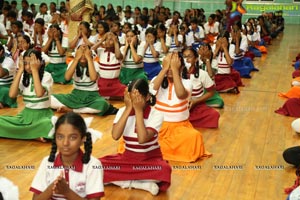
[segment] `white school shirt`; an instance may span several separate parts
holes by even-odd
[[[219,33],[219,27],[218,23],[215,22],[211,27],[207,21],[204,25],[205,34],[214,33]]]
[[[248,41],[247,36],[241,33],[241,37],[240,48],[244,53],[248,51]]]
[[[75,49],[77,49],[80,45],[85,44],[85,43],[83,39],[84,38],[79,38],[79,40],[77,42]],[[94,44],[96,43],[95,37],[91,35],[88,39],[88,41]]]
[[[66,62],[66,57],[65,55],[61,56],[58,51],[58,50],[55,40],[52,40],[52,49],[50,50],[49,48],[48,53],[48,54],[50,62],[51,63],[53,64],[64,63]],[[63,48],[67,49],[68,47],[68,39],[64,37],[62,37],[62,41],[61,42],[62,48]],[[44,41],[43,46],[45,46],[48,40],[48,36]]]
[[[258,41],[260,41],[261,40],[260,35],[258,32],[254,32],[252,35],[248,34],[247,35],[248,40],[253,42]]]
[[[52,20],[52,16],[47,12],[46,14],[42,14],[39,12],[38,12],[34,20],[34,21],[39,18],[44,19],[45,25],[46,25]]]
[[[78,77],[76,74],[76,69],[73,75],[73,83],[74,89],[86,91],[98,91],[99,89],[96,81],[91,81],[90,77],[86,75],[86,73],[88,69],[88,67],[80,67],[81,71],[82,69],[82,73],[81,77]],[[99,68],[100,68],[98,63],[94,61],[93,61],[95,69],[97,74],[101,73],[100,72]],[[70,67],[73,61],[69,63],[68,68]]]
[[[139,23],[137,26],[137,27],[140,34],[139,33],[140,41],[145,41],[146,40],[145,37],[146,37],[145,34],[147,29],[153,26],[149,24],[146,25],[146,27],[142,27]]]
[[[4,61],[1,63],[0,64],[4,70],[5,69],[8,73],[9,74],[4,77],[0,78],[0,87],[6,85],[4,86],[10,85],[12,84],[16,71],[16,65],[12,58],[10,57],[5,57]]]
[[[121,67],[121,63],[120,62],[116,57],[114,52],[111,52],[107,51],[103,48],[98,48],[97,50],[98,52],[99,62],[100,76],[101,78],[110,79],[118,78],[120,74]]]
[[[175,41],[175,40],[174,36],[172,36],[166,35],[166,46],[170,47],[169,48],[169,52],[176,52],[174,51],[181,52],[182,50],[183,42],[183,38],[181,34],[179,34],[178,36],[177,34],[178,42],[182,44],[180,46],[176,46]]]
[[[135,152],[148,152],[159,148],[158,139],[158,133],[161,127],[163,120],[163,114],[160,112],[149,106],[147,106],[144,111],[144,122],[146,129],[149,129],[154,131],[155,133],[152,139],[145,143],[141,144],[138,141],[138,135],[136,127],[136,120],[134,112],[134,110],[133,109],[127,119],[124,129],[123,134],[123,138],[125,142],[125,148],[128,150]],[[125,107],[121,107],[123,108],[120,108],[114,120],[114,124],[116,124],[120,119],[125,109]]]
[[[195,41],[193,36],[193,32],[191,31],[187,32],[189,33],[185,33],[185,41],[186,39],[185,43],[187,47],[191,47],[192,45]]]
[[[2,35],[7,36],[8,34],[6,29],[4,25],[5,24],[1,24],[0,22],[0,32]],[[3,45],[5,45],[4,43]]]
[[[230,74],[231,72],[231,66],[227,64],[227,63],[224,52],[219,51],[219,52],[216,58],[218,65],[218,69],[217,74]],[[235,46],[234,44],[230,44],[229,49],[229,54],[232,59],[236,58],[235,57]],[[212,47],[212,51],[214,52],[216,46],[215,43]]]
[[[171,23],[172,25],[173,19],[172,18],[167,20],[166,19],[165,26],[167,29],[170,28]],[[182,23],[182,20],[180,19],[177,20],[179,21],[178,25],[179,27]]]
[[[195,35],[196,38],[201,39],[205,38],[205,34],[204,29],[200,26],[199,25],[195,31],[193,31],[191,26],[189,26],[190,32],[192,32],[193,36]]]
[[[215,85],[213,81],[210,77],[207,72],[201,69],[199,69],[199,76],[197,79],[194,74],[192,74],[190,75],[190,79],[192,83],[193,88],[192,93],[192,99],[200,97],[204,95],[204,89],[209,91],[215,88]]]
[[[45,90],[45,92],[43,96],[39,97],[37,97],[35,92],[33,80],[32,76],[30,74],[30,82],[28,87],[25,87],[22,82],[22,78],[20,81],[19,86],[20,93],[21,93],[23,97],[23,101],[25,105],[25,107],[32,109],[39,109],[50,108],[50,101],[51,91],[53,83],[53,80],[51,74],[45,71],[44,70],[43,78],[41,82],[41,84]]]
[[[144,50],[145,54],[144,52],[144,57],[143,62],[150,63],[154,63],[159,61],[159,57],[155,58],[153,57],[150,47],[148,46],[145,52],[145,50]],[[161,44],[159,41],[156,41],[154,44],[154,48],[156,52],[160,53],[162,51]],[[144,41],[143,43],[142,41],[140,45],[144,48],[143,49],[145,49],[146,42]]]
[[[156,109],[164,114],[164,121],[171,122],[180,122],[188,119],[189,117],[189,110],[188,108],[190,96],[192,92],[192,84],[190,80],[182,79],[182,82],[184,87],[190,95],[185,99],[179,99],[176,95],[175,91],[174,84],[169,83],[168,87],[165,89],[161,87],[160,87],[158,91],[153,90],[153,81],[154,81],[156,77],[155,77],[151,80],[150,84],[150,88],[149,88],[151,93],[156,94],[156,100],[155,109]]]
[[[126,34],[125,34],[121,31],[119,35],[118,34],[118,39],[121,46],[124,46],[126,41]]]
[[[134,19],[131,17],[127,19],[125,16],[121,21],[120,23],[123,27],[124,23],[128,23],[127,22],[131,24],[133,27],[134,23]]]
[[[123,52],[125,48],[125,46],[122,46],[120,50],[123,55],[124,59],[122,65],[122,67],[129,68],[143,68],[143,63],[142,59],[139,63],[135,63],[133,59],[133,57],[129,46],[127,52],[127,54],[125,55],[124,56]],[[144,51],[143,46],[139,45],[138,45],[136,52],[138,56],[141,56],[143,58]]]
[[[90,161],[86,164],[83,164],[81,160],[82,156],[82,151],[76,159],[73,166],[68,169],[64,168],[63,163],[60,157],[60,154],[57,154],[54,162],[48,162],[48,156],[43,159],[35,176],[29,190],[37,194],[44,192],[50,184],[54,182],[61,173],[64,172],[64,176],[71,190],[75,192],[78,195],[83,198],[91,198],[100,197],[104,196],[103,177],[103,168],[101,162],[93,156],[90,157]],[[58,200],[62,200],[66,199],[63,195],[57,194],[53,194],[51,199]]]

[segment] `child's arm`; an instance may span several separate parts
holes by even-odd
[[[132,103],[129,94],[128,89],[127,87],[124,93],[124,97],[125,109],[117,123],[114,124],[112,130],[112,136],[114,140],[118,140],[122,135],[124,131],[125,126],[129,115],[132,109]]]
[[[228,45],[229,45],[226,39],[224,37],[222,40],[221,46],[222,44],[222,48],[224,52],[225,58],[227,62],[227,64],[231,66],[233,62],[233,60],[230,56],[228,49]]]
[[[45,200],[49,199],[47,200],[51,199],[51,198],[53,194],[53,188],[54,184],[53,183],[49,185],[45,191],[39,194],[34,193],[33,196],[32,200]]]
[[[88,68],[89,72],[90,80],[96,82],[98,78],[98,74],[95,69],[94,62],[92,57],[92,53],[90,49],[86,46],[85,51],[84,53],[88,63]]]
[[[58,29],[54,29],[54,39],[56,43],[57,49],[60,56],[61,56],[65,55],[66,49],[62,47],[62,44],[60,39],[60,35],[58,31],[56,30]]]
[[[41,66],[41,62],[38,60],[34,54],[31,54],[30,61],[30,66],[32,71],[32,75],[34,83],[34,87],[35,91],[37,97],[42,97],[44,94],[46,90],[43,87],[41,83],[39,72],[40,66]]]
[[[69,44],[69,48],[71,49],[75,49],[78,41],[80,38],[82,34],[80,30],[78,30],[78,32],[76,36]]]
[[[155,133],[154,130],[150,129],[146,129],[144,122],[144,118],[143,114],[144,112],[144,108],[146,105],[145,99],[142,96],[136,89],[133,92],[132,97],[132,101],[133,107],[135,111],[136,126],[136,130],[139,144],[142,144],[147,142],[153,137]]]
[[[158,75],[157,76],[153,81],[152,83],[153,85],[153,90],[158,91],[170,67],[171,57],[172,59],[172,54],[168,54],[163,60],[162,64],[162,68]]]
[[[91,47],[91,50],[97,50],[103,43],[106,39],[108,33],[105,33],[107,34],[103,34],[105,35],[96,43]]]
[[[133,36],[131,43],[130,42],[130,47],[132,54],[133,59],[135,63],[138,63],[142,61],[142,56],[141,56],[137,54],[137,50],[135,49],[134,44],[135,43],[137,39],[136,40],[136,35],[134,38]],[[125,58],[125,55],[124,56]]]
[[[16,98],[19,92],[19,84],[22,77],[22,75],[24,71],[23,55],[22,57],[22,54],[19,58],[19,68],[17,72],[15,77],[14,77],[12,85],[10,86],[9,95],[10,98]]]
[[[47,54],[49,50],[49,48],[54,38],[53,31],[55,29],[51,28],[48,30],[48,39],[46,43],[42,48],[42,51]]]
[[[171,68],[173,76],[173,80],[176,96],[180,99],[185,99],[187,98],[189,94],[187,90],[185,88],[182,82],[180,73],[181,69],[180,71],[181,66],[181,62],[177,53],[174,53],[171,60]]]
[[[67,70],[65,74],[65,77],[64,77],[66,81],[67,81],[71,80],[75,72],[77,66],[80,59],[83,54],[83,50],[81,45],[76,51],[74,60],[73,60],[71,65]]]
[[[117,36],[115,36],[113,37],[114,43],[115,55],[118,60],[122,60],[123,58],[123,56],[120,50],[120,47]]]

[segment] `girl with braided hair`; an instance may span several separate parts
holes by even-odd
[[[17,98],[19,92],[23,97],[25,108],[16,116],[0,116],[0,137],[24,139],[49,138],[48,134],[52,128],[51,118],[53,113],[50,107],[50,97],[53,80],[49,73],[44,71],[45,64],[41,56],[41,52],[33,49],[29,49],[24,54],[24,56],[20,56],[19,63],[19,68],[10,88],[9,94],[10,98]]]
[[[60,117],[55,124],[55,132],[50,155],[44,158],[35,176],[29,191],[34,192],[33,199],[73,199],[71,200],[83,199],[98,200],[104,195],[103,184],[103,169],[100,161],[92,156],[91,157],[92,147],[91,133],[87,132],[87,127],[82,117],[78,114],[72,112],[68,112]],[[84,143],[84,151],[83,153],[80,147]]]

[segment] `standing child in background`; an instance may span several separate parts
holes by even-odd
[[[7,55],[6,54],[4,47],[0,44],[0,109],[4,108],[5,107],[9,107],[13,108],[17,107],[17,105],[16,98],[10,98],[9,95],[9,89],[13,81],[16,71],[16,66],[12,58]]]
[[[67,70],[65,74],[65,80],[68,81],[73,78],[74,82],[74,88],[70,94],[53,94],[51,97],[51,108],[56,109],[60,112],[67,112],[72,111],[78,113],[90,113],[100,115],[115,114],[118,110],[108,103],[103,97],[99,96],[98,89],[97,81],[99,72],[99,67],[97,62],[93,61],[92,54],[88,46],[86,45],[81,45],[76,51],[74,60],[70,63]]]
[[[208,155],[205,149],[201,133],[195,129],[193,127],[189,120],[189,108],[188,110],[190,96],[192,92],[192,84],[190,80],[182,79],[181,75],[182,71],[182,66],[184,65],[184,61],[180,59],[178,53],[167,54],[162,63],[163,67],[158,76],[152,79],[150,83],[150,90],[152,94],[156,94],[157,101],[155,107],[156,109],[164,114],[164,120],[161,128],[159,132],[159,142],[164,159],[169,160],[185,162],[194,162],[204,156]]]
[[[147,80],[147,77],[144,71],[143,66],[143,48],[140,44],[139,46],[138,36],[137,32],[133,30],[129,30],[126,34],[126,41],[125,46],[122,46],[120,50],[123,56],[123,60],[120,74],[119,78],[121,82],[125,85],[127,85],[131,80],[136,79],[142,79]]]
[[[98,53],[99,61],[100,76],[98,80],[99,94],[105,97],[114,97],[121,98],[123,97],[126,86],[121,83],[119,79],[121,68],[121,63],[123,56],[120,50],[120,45],[118,41],[118,37],[113,33],[109,32],[104,37],[104,38],[97,43],[91,48],[97,49]],[[104,48],[97,48],[105,41]]]
[[[189,121],[192,123],[193,127],[200,128],[218,128],[218,123],[220,115],[216,110],[206,105],[206,101],[210,98],[214,96],[215,90],[215,84],[206,71],[200,69],[199,62],[198,53],[193,48],[189,48],[183,51],[183,55],[185,66],[184,71],[187,72],[187,76],[188,76],[192,83],[193,90],[192,91],[191,99],[189,103],[189,108],[190,112]]]
[[[171,168],[166,161],[163,160],[158,141],[158,132],[161,126],[163,119],[163,115],[158,111],[151,107],[151,106],[155,104],[155,97],[149,93],[149,89],[148,82],[143,79],[137,79],[130,83],[124,94],[125,107],[121,108],[114,121],[112,132],[113,139],[118,140],[123,136],[125,143],[125,152],[122,154],[111,155],[100,158],[100,160],[105,168],[104,175],[104,183],[112,183],[123,188],[135,188],[145,190],[154,195],[158,194],[159,190],[166,191],[170,185],[171,172]],[[120,166],[118,170],[115,169],[116,166]]]
[[[101,162],[97,159],[91,156],[92,150],[92,144],[91,133],[87,132],[87,127],[84,120],[80,115],[71,112],[63,115],[58,119],[55,125],[55,132],[50,155],[44,158],[41,163],[32,183],[30,190],[33,194],[33,199],[37,200],[52,199],[63,199],[82,200],[86,199],[93,200],[98,200],[104,195],[103,180],[103,172]],[[84,143],[84,154],[80,147]]]
[[[161,44],[158,40],[157,42],[157,30],[154,28],[148,28],[146,31],[146,41],[142,42],[141,41],[141,46],[145,47],[144,48],[144,60],[143,58],[144,65],[144,69],[147,75],[148,79],[149,80],[150,80],[160,72],[161,68],[161,66],[159,62],[159,57],[161,50]]]
[[[19,61],[19,68],[10,89],[9,94],[10,98],[17,98],[20,91],[26,107],[16,116],[0,116],[0,137],[23,139],[49,138],[48,134],[52,128],[51,118],[53,113],[50,107],[50,97],[53,81],[51,76],[48,72],[44,72],[45,65],[40,52],[36,50],[30,49],[24,53],[24,57],[21,57]]]
[[[42,49],[42,51],[48,55],[50,59],[50,63],[47,65],[45,70],[51,73],[53,79],[55,83],[59,83],[63,84],[70,83],[72,82],[67,82],[64,77],[65,73],[67,69],[66,58],[65,54],[66,50],[68,47],[68,41],[63,36],[63,34],[58,24],[54,24],[49,26],[48,33],[48,37],[46,41],[45,39]]]

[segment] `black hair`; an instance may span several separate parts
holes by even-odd
[[[140,15],[140,17],[139,17],[141,21],[145,22],[145,24],[148,24],[149,19],[148,16],[144,15]]]
[[[83,163],[85,164],[89,162],[92,151],[92,142],[91,133],[87,131],[87,127],[85,122],[83,118],[80,115],[73,112],[69,112],[65,114],[61,116],[60,116],[55,124],[55,130],[54,137],[52,141],[52,145],[50,155],[48,159],[49,162],[54,162],[57,149],[56,138],[55,140],[57,129],[63,124],[69,124],[71,125],[80,132],[81,136],[81,138],[86,137],[86,141],[84,143],[84,154],[82,160]]]
[[[138,90],[138,92],[144,97],[148,97],[146,96],[150,95],[150,99],[147,102],[147,104],[151,106],[155,105],[156,101],[156,97],[152,94],[149,91],[149,87],[148,82],[144,79],[136,79],[132,81],[128,84],[128,92],[130,92],[134,90],[134,89]]]
[[[22,37],[29,45],[30,43],[29,49],[33,48],[33,45],[31,43],[31,38],[27,35],[24,34],[24,35],[19,36]]]
[[[11,10],[10,10],[7,15],[7,17],[11,17],[15,19],[17,18],[17,13],[15,11]]]
[[[148,35],[146,34],[151,33],[155,38],[154,44],[156,42],[157,36],[157,30],[155,28],[151,27],[150,27],[146,29],[145,35]]]
[[[138,31],[136,26],[135,25],[135,29],[130,29],[126,34],[126,36],[128,32],[132,32],[136,37],[137,41],[135,45],[134,46],[134,47],[136,51],[139,43],[138,34],[139,36],[139,31]],[[127,54],[129,50],[130,52],[130,47],[128,47],[124,55],[125,57]]]
[[[27,11],[22,11],[22,16],[26,16],[30,18],[31,19],[33,19],[33,14],[31,12]]]
[[[42,58],[42,56],[41,51],[40,51],[33,49],[28,49],[24,54],[23,58],[28,57],[30,57],[32,53],[33,54],[35,55],[37,59],[41,61],[41,66],[39,70],[39,75],[40,81],[42,81],[44,73],[45,63]],[[26,87],[28,87],[30,83],[30,77],[29,73],[24,70],[23,75],[22,84]]]
[[[59,25],[57,24],[53,24],[48,28],[53,28],[57,29],[60,33],[60,37],[59,38],[60,42],[62,42],[63,34],[63,33]],[[56,44],[56,41],[54,45],[54,41],[50,44],[49,51],[53,50]]]
[[[97,25],[98,28],[98,25],[102,25],[104,29],[105,33],[108,32],[109,32],[109,27],[108,23],[101,21],[99,21]],[[96,28],[96,30],[98,34],[98,30]]]
[[[3,10],[8,11],[9,11],[11,10],[11,6],[9,5],[6,6],[5,7],[4,5]]]
[[[35,21],[35,23],[39,24],[44,27],[45,23],[44,19],[42,18],[37,18]]]
[[[198,24],[198,19],[195,17],[193,17],[190,21],[190,25],[191,23]]]
[[[22,22],[18,21],[14,21],[16,22],[12,22],[11,25],[15,25],[21,30],[23,30],[23,26]]]
[[[166,28],[164,24],[160,22],[161,23],[159,23],[155,26],[156,30],[160,29],[160,30],[165,32],[164,40],[165,39],[166,39],[167,28]]]
[[[11,4],[17,5],[17,1],[13,0],[12,2],[11,0]]]
[[[78,63],[76,67],[76,71],[75,69],[76,75],[78,77],[82,77],[83,73],[83,70],[81,65],[78,61]],[[86,67],[87,71],[86,69],[86,76],[90,77],[89,76],[89,69],[90,68]],[[76,49],[78,50],[79,49],[81,45]],[[88,45],[87,47],[90,49],[90,48]]]
[[[43,2],[43,3],[40,4],[39,8],[42,8],[43,6],[47,6],[47,4]]]
[[[87,29],[88,33],[88,38],[91,34],[90,24],[89,23],[85,21],[81,21],[79,25],[82,25]]]

